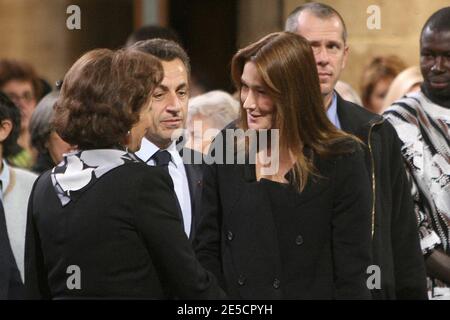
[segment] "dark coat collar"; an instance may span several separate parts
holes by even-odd
[[[338,94],[336,92],[337,98],[337,111],[339,120],[341,124],[342,130],[353,134],[358,135],[367,130],[375,123],[383,122],[384,120],[382,116],[375,114],[371,113],[361,106],[345,100]]]
[[[0,300],[4,300],[10,298],[15,299],[19,299],[24,298],[20,296],[18,289],[20,288],[17,286],[22,286],[19,271],[17,267],[11,247],[8,235],[5,215],[2,203],[0,200]]]

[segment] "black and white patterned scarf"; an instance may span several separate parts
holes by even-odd
[[[97,150],[75,151],[64,155],[63,161],[52,170],[51,177],[53,185],[60,201],[63,206],[67,205],[74,197],[78,196],[95,184],[102,176],[112,170],[129,162],[141,162],[135,155],[122,150],[110,149],[95,149]]]

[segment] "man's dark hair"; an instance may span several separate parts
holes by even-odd
[[[181,46],[181,41],[178,34],[171,28],[154,25],[148,25],[140,28],[132,33],[128,38],[126,44],[127,47],[132,45],[135,43],[140,41],[153,39],[157,38],[171,40],[180,44]]]
[[[285,27],[285,31],[296,33],[298,26],[298,18],[301,12],[306,10],[310,12],[318,18],[323,19],[327,19],[335,16],[339,18],[343,27],[343,32],[342,36],[345,44],[348,36],[346,25],[342,17],[335,9],[328,5],[322,3],[314,2],[310,2],[299,6],[292,11],[289,15],[286,21]]]
[[[436,32],[443,31],[450,31],[450,7],[445,7],[441,9],[440,9],[431,15],[423,26],[420,39],[422,39],[423,31],[427,28]]]
[[[20,110],[16,106],[4,93],[0,92],[0,124],[5,120],[10,120],[12,124],[12,129],[8,137],[2,142],[3,152],[3,158],[7,158],[15,155],[21,151],[21,147],[16,143],[20,133],[20,125],[21,119]]]
[[[190,74],[190,61],[188,56],[184,49],[180,45],[173,41],[165,39],[151,39],[149,40],[139,41],[129,48],[133,50],[137,50],[146,53],[150,54],[156,57],[161,60],[168,62],[172,61],[178,58],[183,62],[187,70],[188,74]]]

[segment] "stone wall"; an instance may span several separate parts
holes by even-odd
[[[97,47],[117,48],[123,43],[133,27],[133,14],[133,5],[137,0],[0,0],[0,57],[10,57],[27,60],[33,64],[41,75],[52,83],[62,77],[73,62],[85,51]],[[417,64],[419,56],[419,36],[421,28],[428,17],[439,8],[450,5],[447,0],[322,0],[338,10],[345,19],[349,33],[350,59],[342,78],[357,89],[362,69],[371,57],[378,54],[398,54],[410,65]],[[242,47],[268,33],[282,30],[285,18],[292,9],[307,1],[297,0],[241,0],[238,6],[238,19],[237,46]],[[80,5],[82,13],[82,29],[70,31],[66,27],[67,7],[72,4]],[[367,27],[368,14],[366,9],[371,5],[379,5],[381,16],[381,28],[372,30]],[[168,0],[151,0],[164,4],[165,10],[159,12],[161,20],[166,20]]]
[[[359,0],[323,0],[322,2],[333,6],[343,17],[346,23],[349,34],[350,57],[346,68],[341,79],[348,82],[359,92],[359,82],[362,70],[371,57],[376,55],[397,54],[409,65],[419,64],[419,39],[421,28],[429,16],[437,10],[450,5],[449,0]],[[380,7],[381,29],[371,29],[367,28],[367,20],[371,14],[367,13],[367,8],[372,5]],[[307,1],[289,0],[284,0],[284,18],[297,6]]]
[[[0,58],[13,58],[27,61],[33,64],[40,75],[46,79],[52,84],[57,80],[63,77],[66,71],[81,54],[88,50],[98,47],[116,48],[122,45],[133,27],[133,0],[122,0],[116,1],[102,0],[0,0]],[[67,7],[71,5],[78,5],[81,10],[81,30],[67,30],[66,21],[70,14],[66,13]]]

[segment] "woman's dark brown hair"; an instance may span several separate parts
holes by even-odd
[[[64,79],[59,98],[55,105],[54,129],[69,144],[78,146],[80,150],[106,148],[122,145],[128,132],[139,119],[139,113],[141,109],[149,100],[154,89],[163,79],[163,69],[158,59],[150,55],[133,50],[123,50],[113,51],[106,49],[97,49],[84,54],[69,70]]]
[[[12,59],[2,59],[0,62],[0,88],[6,85],[9,81],[13,81],[13,80],[30,82],[32,86],[33,90],[33,98],[37,101],[41,98],[43,89],[42,83],[32,66],[26,62]]]
[[[238,51],[232,61],[232,77],[237,89],[241,89],[241,78],[245,64],[250,61],[255,64],[270,96],[275,103],[274,124],[273,129],[279,129],[280,149],[289,150],[297,159],[294,165],[294,178],[297,189],[301,192],[306,184],[309,174],[315,174],[312,158],[306,150],[309,149],[312,153],[325,157],[350,152],[355,144],[351,143],[355,138],[335,128],[326,115],[320,90],[319,79],[312,50],[306,39],[296,34],[288,32],[278,32],[270,34],[258,41]],[[241,104],[240,128],[248,130],[247,115]]]

